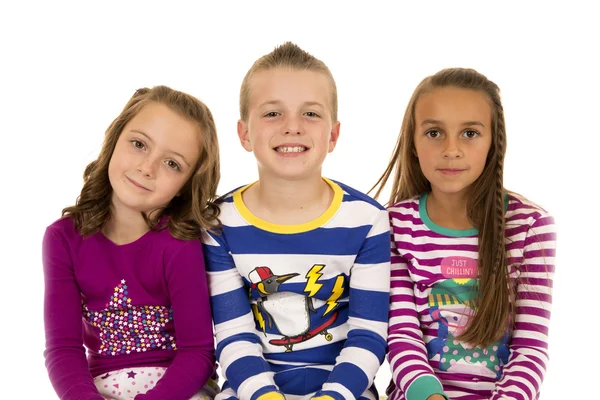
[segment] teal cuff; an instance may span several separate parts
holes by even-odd
[[[416,379],[412,383],[408,388],[406,395],[406,400],[426,400],[430,396],[434,394],[438,394],[442,395],[448,400],[448,396],[444,394],[443,388],[440,382],[436,377],[429,375],[425,375]]]

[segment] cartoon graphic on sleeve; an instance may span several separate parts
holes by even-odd
[[[114,288],[114,292],[105,309],[98,311],[89,310],[86,304],[82,305],[83,315],[87,322],[100,329],[100,340],[101,344],[98,353],[104,355],[129,354],[133,352],[144,352],[150,349],[156,348],[172,350],[176,350],[175,338],[164,330],[165,325],[173,320],[172,307],[156,306],[133,306],[129,296],[128,287],[124,279],[119,284]]]
[[[473,367],[480,367],[483,374],[498,379],[501,375],[501,368],[508,360],[509,352],[507,344],[508,340],[508,331],[499,342],[492,344],[485,348],[476,347],[468,348],[456,338],[462,334],[474,312],[473,296],[477,287],[477,280],[471,278],[476,277],[477,271],[476,260],[468,259],[464,257],[450,257],[442,260],[442,274],[450,279],[437,283],[432,289],[429,295],[429,313],[433,321],[437,323],[437,337],[427,343],[428,358],[433,359],[438,356],[440,370],[444,371],[463,372],[472,371]]]
[[[344,276],[337,277],[331,294],[325,303],[327,306],[322,316],[328,318],[311,318],[311,314],[317,313],[314,304],[313,297],[319,293],[324,285],[318,281],[322,275],[321,271],[325,266],[321,264],[314,264],[305,277],[307,281],[304,289],[305,295],[289,291],[279,292],[280,284],[300,274],[296,273],[281,275],[274,275],[271,269],[265,266],[257,267],[249,273],[248,277],[252,283],[250,290],[256,289],[261,296],[252,306],[253,314],[258,325],[266,335],[267,323],[270,330],[273,326],[277,332],[283,336],[281,339],[272,339],[268,343],[278,346],[284,346],[287,352],[293,351],[293,345],[310,339],[320,334],[324,335],[327,341],[331,341],[334,337],[327,330],[337,319],[338,313],[334,310],[338,304],[337,301],[343,292]]]

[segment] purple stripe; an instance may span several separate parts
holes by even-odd
[[[410,251],[423,252],[444,250],[459,251],[468,251],[476,253],[478,250],[477,244],[445,244],[433,243],[415,244],[408,242],[400,241],[396,241],[398,248],[402,248],[403,250]]]
[[[535,292],[519,292],[517,295],[517,300],[531,300],[548,302],[550,303],[552,299],[552,295]]]
[[[524,252],[524,256],[525,258],[544,257],[548,258],[549,257],[555,257],[555,249],[550,249],[547,248],[543,249],[539,249],[527,251]]]
[[[552,280],[548,278],[535,278],[527,276],[523,277],[519,277],[519,284],[528,285],[537,285],[541,286],[552,287]]]
[[[546,335],[548,335],[549,328],[546,326],[530,322],[516,322],[514,325],[515,329],[520,330],[533,332],[540,333]]]
[[[388,211],[391,212],[397,212],[391,210],[395,209],[410,210],[418,211],[418,201],[412,201],[408,202],[404,201],[402,202],[396,203],[395,205],[388,207]]]
[[[423,224],[421,219],[410,214],[403,214],[391,212],[389,216],[392,225],[396,226],[395,223],[400,222],[410,222],[412,226],[413,225],[421,225]],[[397,221],[392,221],[395,220]]]
[[[530,347],[535,349],[539,351],[547,350],[548,346],[546,342],[539,340],[529,338],[513,337],[511,340],[511,346],[516,347]]]
[[[522,306],[520,307],[516,307],[516,313],[520,315],[529,315],[549,319],[551,315],[551,311],[550,311],[546,309],[528,306]]]
[[[525,245],[528,246],[534,243],[538,243],[552,241],[556,241],[556,233],[554,232],[546,232],[548,233],[543,233],[530,236],[527,237],[525,241]]]

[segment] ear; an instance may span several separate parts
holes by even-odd
[[[252,152],[252,147],[249,136],[248,128],[248,124],[242,120],[238,120],[237,127],[238,135],[241,144],[244,149],[249,152]]]
[[[333,151],[337,143],[340,133],[340,125],[341,125],[339,121],[337,121],[332,127],[330,134],[329,146],[328,151],[330,153]]]

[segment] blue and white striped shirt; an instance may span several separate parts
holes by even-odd
[[[242,193],[249,185],[224,196],[220,205],[223,230],[220,234],[206,233],[203,238],[217,344],[217,354],[226,382],[218,399],[237,397],[242,400],[255,400],[263,394],[279,390],[290,400],[326,395],[338,400],[365,398],[375,400],[373,379],[386,354],[390,280],[390,236],[388,215],[384,208],[368,196],[342,184],[325,179],[334,191],[334,199],[325,213],[315,220],[301,225],[275,225],[259,219],[248,210],[242,201]]]

